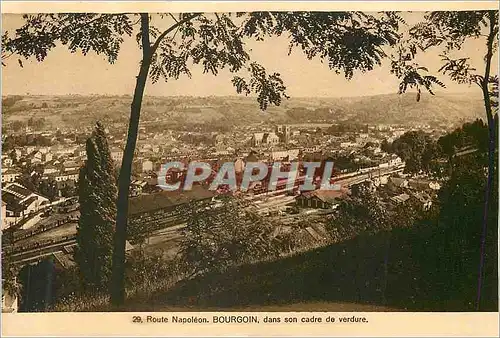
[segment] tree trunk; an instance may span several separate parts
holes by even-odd
[[[114,243],[112,272],[111,289],[111,302],[115,307],[124,304],[125,296],[124,278],[125,272],[125,252],[127,233],[128,207],[128,203],[132,165],[136,144],[143,96],[150,66],[149,19],[148,13],[141,15],[141,28],[143,55],[139,73],[137,79],[131,109],[126,146],[124,152],[119,176],[116,225]]]
[[[110,289],[112,305],[117,306],[123,304],[125,296],[124,282],[125,264],[125,252],[127,228],[128,208],[128,200],[130,185],[130,178],[132,171],[132,164],[137,138],[142,101],[151,62],[151,58],[159,46],[162,39],[178,27],[183,24],[201,15],[201,13],[196,13],[186,17],[172,25],[161,34],[151,46],[150,42],[149,33],[149,15],[146,13],[141,13],[141,35],[143,55],[139,73],[137,77],[133,100],[131,106],[131,110],[127,140],[119,176],[117,208],[116,227],[114,242],[112,279]]]
[[[494,171],[495,144],[496,138],[495,124],[492,111],[489,89],[491,63],[493,55],[493,43],[497,35],[495,11],[489,11],[490,30],[487,42],[487,53],[485,57],[486,64],[484,76],[481,85],[487,118],[488,128],[488,173],[485,188],[485,195],[483,215],[483,219],[480,250],[480,260],[478,278],[476,308],[477,312],[480,308],[481,292],[482,288],[484,271],[485,249],[486,244],[487,228],[490,205],[490,198],[492,194]]]
[[[384,263],[384,272],[382,288],[382,304],[385,305],[387,304],[387,297],[386,292],[388,283],[389,259],[391,243],[392,235],[392,229],[385,234],[384,233],[385,238],[385,242]]]

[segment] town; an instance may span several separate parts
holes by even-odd
[[[407,132],[419,130],[437,138],[450,130],[443,126],[432,127],[428,125],[408,126],[398,124],[320,123],[300,123],[282,124],[261,122],[248,125],[237,125],[226,131],[192,131],[158,128],[158,122],[145,120],[141,128],[131,179],[129,210],[129,228],[141,230],[132,231],[127,242],[127,251],[133,251],[145,242],[150,249],[160,249],[174,257],[187,220],[181,209],[193,201],[203,203],[216,200],[221,195],[233,195],[243,197],[261,215],[277,222],[276,233],[292,233],[310,247],[320,247],[332,239],[324,226],[341,201],[349,195],[352,188],[362,184],[368,184],[380,193],[389,209],[412,199],[428,210],[441,186],[439,181],[404,173],[405,162],[397,155],[388,151],[387,146]],[[31,117],[27,124],[20,126],[17,121],[4,123],[2,165],[2,213],[3,251],[11,255],[17,264],[35,264],[48,257],[53,257],[62,270],[74,265],[73,256],[79,214],[78,199],[79,168],[86,162],[85,140],[92,132],[92,125],[52,130],[44,129],[42,124]],[[215,191],[209,189],[210,182],[224,163],[232,163],[236,172],[236,181],[240,182],[246,163],[260,163],[270,170],[261,181],[251,182],[244,192],[222,185]],[[164,191],[158,181],[179,182],[185,181],[188,162],[208,162],[213,172],[205,180],[194,182],[193,190]],[[118,172],[123,155],[124,123],[115,123],[106,127],[111,156]],[[279,163],[283,172],[295,165],[300,171],[293,185],[279,180],[272,189],[268,189],[273,163]],[[305,181],[305,162],[321,163],[312,176],[313,190],[300,192],[299,185]],[[319,189],[325,163],[334,163],[330,179],[341,188],[332,190]],[[184,169],[172,168],[163,177],[159,177],[162,165],[168,162],[178,162],[184,165]]]

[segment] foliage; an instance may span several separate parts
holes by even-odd
[[[393,205],[385,201],[382,194],[374,189],[369,183],[362,183],[351,188],[351,194],[348,199],[343,200],[338,208],[334,218],[330,219],[329,228],[337,241],[344,241],[362,234],[371,235],[396,229],[403,229],[418,225],[429,219],[430,214],[424,210],[417,200],[413,197],[401,204]]]
[[[18,95],[8,95],[10,96],[3,97],[2,100],[2,107],[5,109],[7,109],[15,105],[15,103],[23,99],[23,97]]]
[[[8,292],[13,295],[19,295],[21,288],[21,284],[17,282],[17,276],[19,272],[19,267],[12,264],[12,259],[10,256],[6,255],[2,252],[1,256],[2,276],[2,289]]]
[[[52,143],[50,139],[41,135],[35,135],[22,133],[17,135],[9,135],[3,140],[2,147],[3,151],[6,152],[13,149],[17,147],[32,146],[50,146]],[[25,127],[24,126],[18,127],[20,128]],[[14,131],[17,129],[13,127]],[[20,132],[20,129],[16,130]],[[16,124],[14,122],[12,125]]]
[[[225,195],[221,200],[203,208],[196,208],[190,207],[187,211],[187,226],[184,232],[184,238],[181,243],[180,254],[188,272],[193,275],[216,271],[224,271],[229,267],[277,255],[277,247],[278,239],[273,236],[274,227],[268,220],[258,215],[252,210],[247,208],[242,201]]]
[[[441,54],[442,64],[439,70],[441,74],[449,76],[451,80],[460,83],[476,84],[483,88],[484,81],[494,86],[498,82],[498,78],[489,74],[490,70],[488,65],[493,54],[497,50],[498,38],[498,11],[439,11],[427,13],[423,22],[418,23],[410,28],[409,35],[406,39],[402,39],[397,54],[392,56],[392,72],[401,80],[400,89],[401,93],[412,87],[418,87],[417,101],[420,97],[420,88],[423,87],[433,94],[432,87],[436,85],[444,88],[444,84],[433,75],[428,75],[428,69],[415,61],[418,53],[427,51],[436,48],[440,50]],[[471,65],[469,56],[456,56],[463,46],[469,39],[476,39],[486,37],[488,50],[485,59],[485,63],[487,75],[480,74]]]
[[[390,144],[387,139],[383,139],[383,140],[380,145],[381,150],[385,152],[390,153],[392,149]]]
[[[401,19],[396,13],[392,12],[379,13],[375,15],[359,12],[277,12],[265,13],[253,12],[244,27],[245,34],[262,39],[267,35],[281,35],[286,33],[290,35],[289,52],[295,47],[300,47],[309,59],[317,57],[328,62],[329,68],[338,72],[343,71],[346,78],[351,79],[355,70],[367,71],[373,69],[375,65],[379,65],[382,59],[387,56],[382,47],[386,45],[394,45],[398,40],[399,36],[397,32]]]
[[[51,201],[55,200],[58,196],[58,191],[56,182],[52,180],[41,180],[37,190],[43,195],[47,197]]]
[[[80,216],[77,231],[77,249],[75,253],[75,258],[82,278],[85,282],[84,286],[89,289],[107,290],[111,271],[112,243],[116,213],[116,176],[114,172],[114,165],[112,161],[103,126],[98,122],[93,135],[88,138],[86,146],[87,154],[87,160],[84,166],[80,169],[79,182],[79,192]]]
[[[382,58],[387,57],[382,47],[395,44],[399,37],[397,30],[401,20],[397,14],[389,12],[374,15],[358,12],[254,12],[249,13],[218,13],[214,14],[184,13],[177,16],[163,14],[158,21],[168,22],[172,28],[163,31],[151,22],[149,29],[149,39],[153,39],[150,75],[154,83],[161,78],[167,80],[184,75],[190,76],[189,64],[200,64],[206,73],[217,75],[220,69],[227,68],[232,72],[246,71],[250,79],[239,76],[233,77],[233,83],[239,93],[257,92],[260,106],[265,109],[269,103],[279,104],[285,89],[278,73],[268,75],[262,66],[254,62],[249,63],[250,57],[245,48],[244,38],[253,38],[259,40],[275,35],[290,35],[290,51],[297,46],[310,58],[318,57],[328,62],[329,67],[337,72],[342,70],[347,78],[351,78],[355,70],[368,71],[380,64]],[[134,34],[136,21],[133,14],[60,13],[48,14],[24,15],[25,24],[15,31],[13,37],[6,31],[2,38],[3,52],[6,57],[16,54],[27,59],[33,56],[39,61],[43,61],[59,41],[72,52],[80,51],[84,54],[93,51],[106,57],[110,63],[116,62],[123,39]],[[135,35],[138,43],[142,49],[142,41],[140,32]]]
[[[405,173],[418,174],[421,172],[431,172],[431,168],[434,160],[439,156],[439,148],[434,140],[429,135],[424,132],[419,130],[420,131],[410,131],[405,133],[400,137],[393,141],[389,148],[387,144],[385,148],[391,152],[397,154],[405,163]]]
[[[170,286],[183,277],[181,267],[178,261],[166,258],[162,251],[145,252],[142,248],[131,253],[127,260],[126,287],[130,294],[135,295],[149,295],[159,288],[164,288]]]
[[[478,119],[473,122],[465,122],[462,126],[447,134],[439,138],[438,143],[444,153],[449,156],[455,155],[458,150],[471,147],[476,148],[479,152],[484,154],[487,153],[488,141],[488,127],[482,120]]]
[[[334,155],[332,159],[334,163],[334,169],[344,171],[342,170],[351,171],[355,171],[359,169],[360,165],[359,163],[355,162],[355,157],[354,153],[349,155]]]
[[[439,71],[446,75],[449,75],[452,80],[461,83],[473,83],[480,84],[484,79],[481,75],[477,74],[476,69],[472,68],[467,57],[461,57],[455,58],[451,56],[452,52],[460,50],[464,44],[470,39],[476,39],[485,36],[485,30],[491,29],[492,36],[498,35],[498,11],[455,11],[453,12],[432,12],[426,15],[425,21],[416,25],[412,28],[410,33],[415,42],[415,46],[421,50],[425,51],[433,47],[440,47],[442,50],[442,58],[443,64]],[[497,39],[494,39],[492,47],[493,52],[497,49]]]
[[[352,193],[350,198],[342,201],[338,208],[336,216],[329,222],[329,228],[332,233],[332,237],[336,240],[346,240],[355,237],[360,234],[365,233],[374,233],[379,231],[390,230],[391,224],[387,209],[381,200],[367,185],[361,184]]]
[[[77,195],[77,187],[74,185],[70,183],[67,183],[61,190],[61,196],[64,197],[68,198],[69,197],[73,197]]]
[[[30,117],[27,123],[28,126],[31,127],[36,130],[39,130],[43,128],[45,124],[46,123],[45,118],[38,118]],[[45,104],[46,106],[46,103]]]
[[[484,192],[487,175],[484,165],[484,154],[477,153],[473,156],[461,157],[454,161],[452,175],[439,192],[440,208],[439,226],[440,230],[436,232],[435,250],[438,250],[437,264],[441,266],[442,272],[450,283],[446,286],[451,290],[443,290],[443,292],[450,293],[452,289],[458,291],[470,300],[476,297],[477,266],[481,255],[481,236],[480,227],[484,214]],[[487,231],[485,238],[485,256],[484,283],[481,291],[485,294],[482,298],[483,304],[488,303],[497,298],[497,270],[498,254],[497,250],[498,238],[497,227],[490,226]],[[493,192],[487,213],[489,224],[496,224],[498,215],[498,194]],[[498,179],[496,174],[492,191],[498,191]]]

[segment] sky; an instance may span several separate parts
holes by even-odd
[[[48,57],[41,63],[33,59],[23,62],[23,68],[19,67],[17,61],[14,57],[7,60],[7,66],[2,67],[2,95],[16,94],[49,95],[82,94],[120,95],[133,93],[141,52],[138,48],[134,37],[126,39],[122,46],[118,60],[113,64],[109,64],[104,57],[90,52],[86,57],[78,53],[71,54],[65,46],[59,46],[50,51]],[[351,80],[346,80],[344,76],[336,74],[318,59],[309,60],[297,49],[288,57],[288,42],[286,37],[275,37],[262,42],[250,41],[246,44],[251,50],[251,58],[265,66],[268,72],[279,72],[284,80],[289,95],[293,97],[333,97],[360,96],[396,93],[398,88],[398,80],[389,73],[390,66],[387,61],[372,71],[365,73],[357,72]],[[192,66],[192,78],[184,77],[166,82],[161,80],[154,84],[148,83],[145,94],[153,96],[217,96],[236,95],[235,90],[231,83],[232,74],[223,70],[218,76],[203,73],[200,66]],[[473,64],[479,69],[483,66],[484,40],[474,40],[466,45],[460,53],[472,58]],[[12,31],[24,22],[19,14],[3,14],[2,19],[2,31]],[[440,77],[446,85],[446,92],[463,92],[479,94],[478,88],[454,83],[445,77]],[[439,67],[440,59],[437,52],[428,52],[419,60],[435,73]],[[417,22],[422,17],[422,13],[404,13],[408,22]],[[497,61],[493,71],[498,72]]]

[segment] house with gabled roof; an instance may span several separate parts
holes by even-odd
[[[2,188],[2,201],[6,203],[6,213],[7,217],[20,217],[22,218],[30,214],[39,210],[45,205],[49,203],[49,199],[41,195],[30,190],[18,183],[11,183]]]

